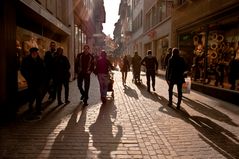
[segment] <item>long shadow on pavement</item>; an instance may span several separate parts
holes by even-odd
[[[62,130],[60,132],[56,138],[52,146],[50,153],[49,158],[88,158],[88,153],[90,153],[88,148],[89,138],[89,133],[85,131],[85,126],[87,113],[86,112],[87,109],[79,105],[75,109],[72,114],[68,122],[67,121],[67,126]]]
[[[128,96],[132,97],[136,99],[139,99],[138,95],[136,91],[137,90],[135,90],[130,87],[126,85],[124,87],[124,93]]]
[[[140,84],[136,84],[137,88],[139,89],[141,94],[145,97],[153,100],[157,102],[160,102],[161,100],[153,94],[157,94],[154,92],[148,92],[147,90],[147,86],[142,83]]]
[[[117,148],[120,142],[121,138],[123,134],[122,126],[118,125],[115,125],[115,120],[117,115],[116,106],[115,106],[113,101],[109,101],[106,103],[101,105],[100,111],[97,118],[96,122],[92,124],[89,128],[91,135],[92,133],[93,145],[100,153],[97,158],[103,159],[107,158],[107,159],[111,158],[110,154],[112,150],[113,151],[117,150]]]
[[[154,95],[159,98],[160,102],[163,106],[159,108],[159,111],[163,112],[173,117],[179,118],[180,119],[186,122],[195,127],[195,128],[199,133],[199,137],[206,143],[225,157],[228,158],[238,158],[239,154],[239,144],[238,146],[239,141],[236,135],[209,119],[199,116],[191,116],[182,106],[181,110],[176,110],[175,108],[166,106],[167,101],[168,100],[156,94]],[[238,125],[231,121],[231,120],[228,116],[217,110],[207,105],[201,104],[198,102],[193,101],[187,98],[183,97],[184,103],[188,104],[191,107],[203,113],[208,115],[209,117],[213,116],[211,114],[215,113],[217,115],[212,117],[218,120],[223,121],[234,126],[238,126]],[[218,117],[219,119],[216,118]]]
[[[184,96],[183,97],[183,102],[191,108],[210,118],[212,118],[219,121],[224,122],[233,126],[239,127],[238,126],[238,125],[232,121],[232,119],[228,116],[220,111],[219,111],[211,106],[210,106],[207,104],[197,100],[191,100],[191,99]],[[176,93],[175,96],[177,96]]]
[[[194,126],[199,133],[199,136],[202,140],[213,148],[227,158],[238,158],[239,154],[239,148],[237,136],[232,133],[224,128],[220,126],[211,120],[210,119],[199,116],[191,116],[185,110],[181,111],[178,111],[181,116],[179,118]]]

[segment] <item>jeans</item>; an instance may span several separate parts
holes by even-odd
[[[109,80],[108,74],[103,74],[99,73],[98,76],[98,77],[100,88],[101,97],[106,97],[108,88]]]
[[[88,98],[90,83],[90,74],[86,73],[80,73],[79,75],[78,73],[77,81],[78,87],[82,96],[84,97],[84,102],[87,102]],[[84,83],[84,90],[83,87],[83,81]]]

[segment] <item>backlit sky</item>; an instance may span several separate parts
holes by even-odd
[[[106,23],[103,23],[103,32],[107,35],[111,34],[110,35],[112,39],[113,38],[114,24],[118,21],[119,15],[118,17],[118,12],[120,1],[121,0],[104,0],[104,4],[106,13]]]

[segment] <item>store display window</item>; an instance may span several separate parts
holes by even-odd
[[[191,38],[191,44],[193,48],[192,56],[193,60],[191,68],[191,75],[194,82],[197,82],[212,86],[228,89],[239,91],[239,29],[236,27],[228,27],[228,25],[226,29],[216,29],[208,31],[194,32]]]

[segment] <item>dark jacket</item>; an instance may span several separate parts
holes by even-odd
[[[93,55],[89,54],[91,53],[86,54],[83,52],[81,53],[79,53],[76,58],[75,63],[75,73],[80,74],[84,73],[82,74],[84,74],[90,71],[91,72],[93,72],[94,68],[94,59]]]
[[[158,63],[156,57],[151,55],[148,55],[145,57],[144,58],[141,62],[141,65],[144,65],[146,67],[146,71],[154,71],[154,73],[157,69],[158,71]]]
[[[130,65],[128,60],[127,57],[124,57],[122,60],[121,68],[121,72],[128,72],[130,69]]]
[[[132,59],[132,64],[133,70],[136,69],[140,68],[141,65],[141,61],[142,59],[139,55],[135,55]]]
[[[30,54],[23,59],[22,64],[20,70],[23,76],[26,80],[28,84],[29,85],[40,86],[40,88],[44,84],[46,76],[46,72],[43,60],[39,57],[39,56],[35,59],[32,58]]]
[[[54,58],[56,54],[56,52],[47,51],[45,54],[44,58],[44,62],[46,67],[46,69],[48,76],[52,77],[53,69],[54,69],[53,66]]]
[[[229,81],[230,83],[234,83],[234,81],[239,79],[239,59],[233,59],[229,64]]]
[[[70,65],[69,61],[67,57],[63,55],[59,55],[55,57],[53,64],[53,78],[57,80],[64,81],[65,81],[69,80],[70,76],[70,70],[69,72],[70,66]]]
[[[174,55],[173,57],[172,55],[170,59],[169,57],[168,64],[166,72],[166,80],[174,83],[183,83],[185,82],[184,77],[185,68],[186,68],[185,62],[183,58],[178,55],[176,56]]]

